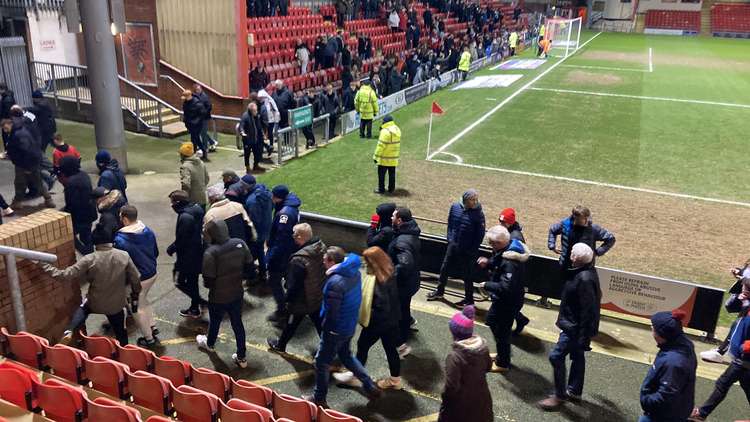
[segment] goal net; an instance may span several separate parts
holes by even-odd
[[[579,47],[582,19],[581,17],[573,19],[555,18],[546,20],[545,38],[552,42],[549,51],[549,55],[563,58],[575,52]]]

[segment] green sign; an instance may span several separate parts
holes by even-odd
[[[290,110],[290,123],[291,127],[295,129],[307,127],[312,125],[313,121],[313,110],[312,105],[309,105]]]

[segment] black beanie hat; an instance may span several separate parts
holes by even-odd
[[[111,232],[105,228],[105,226],[101,224],[97,224],[92,234],[92,240],[94,245],[107,244],[113,242],[113,237]]]
[[[654,314],[651,318],[653,328],[656,334],[669,341],[676,338],[683,333],[682,322],[686,315],[684,311],[678,309],[671,312],[665,311]]]

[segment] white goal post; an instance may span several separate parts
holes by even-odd
[[[566,57],[575,52],[579,47],[582,22],[582,17],[573,19],[557,18],[547,19],[545,26],[545,38],[551,42],[549,51],[549,55],[559,57]]]

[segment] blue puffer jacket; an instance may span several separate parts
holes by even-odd
[[[249,192],[244,204],[245,209],[254,225],[257,233],[257,242],[265,243],[269,238],[273,216],[273,209],[272,194],[264,184],[257,184]]]
[[[750,341],[750,312],[738,321],[734,331],[733,332],[730,341],[730,351],[732,355],[739,359],[750,362],[750,356],[743,356],[742,348],[744,342]]]
[[[660,350],[657,355],[643,382],[640,393],[640,403],[645,414],[651,417],[651,420],[661,422],[674,422],[687,420],[693,409],[696,378],[696,370],[697,362],[692,342],[685,335],[681,335],[675,339],[659,346]]]
[[[320,314],[324,332],[333,332],[342,336],[350,336],[354,334],[359,316],[359,310],[362,298],[360,269],[361,261],[358,255],[350,253],[342,263],[328,271],[328,277],[323,288],[324,297]]]
[[[140,274],[142,281],[149,279],[156,275],[156,263],[159,252],[155,236],[153,232],[139,220],[137,223],[121,228],[116,234],[114,240],[114,248],[126,251],[134,263]]]
[[[485,235],[485,217],[480,204],[476,208],[470,209],[466,208],[462,203],[456,202],[451,206],[448,218],[447,241],[457,244],[460,250],[467,253],[476,253]]]
[[[559,258],[561,265],[565,265],[569,264],[570,254],[573,244],[578,243],[584,243],[590,246],[594,251],[596,256],[601,256],[608,252],[614,245],[616,240],[614,235],[602,227],[589,221],[587,226],[583,227],[575,227],[573,223],[573,216],[564,219],[550,227],[548,237],[548,248],[554,251],[556,244],[556,237],[561,235],[561,253]],[[601,246],[596,247],[596,242],[603,242]]]
[[[128,200],[126,194],[127,184],[126,179],[119,166],[117,159],[112,159],[105,167],[100,169],[100,177],[97,186],[106,188],[108,190],[119,190],[124,196],[126,203]]]
[[[301,204],[301,200],[293,193],[289,193],[282,203],[276,204],[276,211],[270,231],[268,242],[267,262],[269,271],[282,271],[287,265],[291,254],[297,250],[293,240],[293,226],[299,223],[299,208]]]

